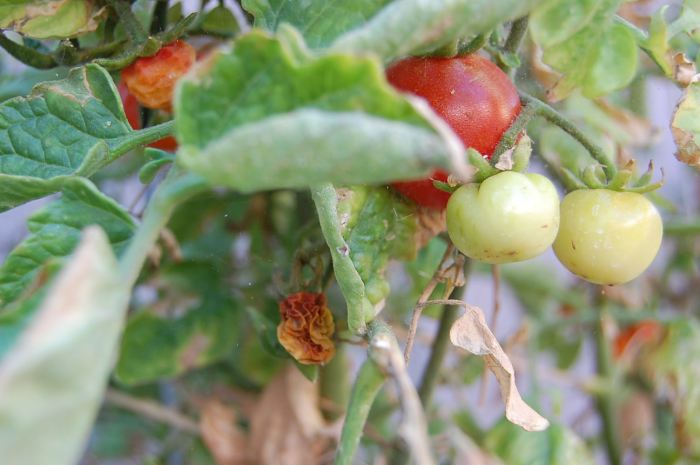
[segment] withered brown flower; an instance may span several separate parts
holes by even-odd
[[[321,293],[298,292],[288,296],[279,303],[282,320],[277,328],[277,335],[280,342],[289,353],[298,361],[303,364],[325,364],[335,355],[335,348],[332,338],[335,329],[333,317],[328,307],[325,295]]]

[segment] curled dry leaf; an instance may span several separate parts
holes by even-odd
[[[688,58],[684,53],[676,53],[673,57],[672,61],[673,63],[673,79],[681,85],[681,86],[686,87],[698,81],[699,77],[694,62]]]
[[[279,303],[280,313],[282,319],[277,329],[277,335],[280,342],[289,353],[298,361],[303,364],[325,364],[335,355],[335,348],[332,338],[335,328],[332,314],[327,306],[326,297],[323,293],[298,292],[288,296]]]
[[[321,457],[329,446],[328,430],[319,408],[319,393],[316,385],[308,380],[294,366],[290,366],[280,372],[266,388],[258,402],[251,420],[251,436],[249,444],[256,465],[317,465],[321,463]]]
[[[453,345],[464,349],[473,354],[483,356],[487,367],[492,371],[497,378],[505,405],[506,419],[528,431],[541,431],[549,427],[549,422],[526,404],[520,395],[515,384],[514,371],[512,364],[486,323],[482,309],[464,303],[466,313],[455,322],[450,331],[450,339]]]
[[[236,412],[231,408],[217,399],[212,398],[205,401],[201,409],[200,427],[203,440],[214,458],[217,465],[243,465],[250,464],[249,450],[247,446],[247,436],[236,426]]]
[[[417,225],[415,237],[416,239],[417,249],[424,247],[432,238],[446,230],[446,211],[420,206],[416,208],[416,213]]]
[[[688,165],[696,168],[700,167],[700,132],[700,84],[694,83],[687,87],[676,108],[671,123],[671,130],[678,149],[675,155],[678,160]]]

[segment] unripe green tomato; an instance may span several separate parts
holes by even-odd
[[[559,199],[556,189],[546,177],[532,173],[526,174],[510,171],[506,171],[488,178],[479,184],[465,184],[452,194],[447,207],[447,227],[450,238],[459,250],[470,258],[493,264],[522,261],[538,255],[545,251],[555,239],[559,225]]]
[[[599,284],[618,284],[627,282],[637,277],[651,264],[659,249],[663,233],[662,219],[654,205],[639,193],[619,192],[603,189],[575,190],[566,195],[561,204],[561,225],[553,248],[560,262],[573,273],[588,281]]]

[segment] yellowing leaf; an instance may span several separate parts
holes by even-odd
[[[696,168],[700,167],[700,84],[694,83],[687,88],[677,106],[671,124],[671,130],[678,149],[675,155],[678,160],[686,164]]]
[[[482,310],[477,307],[465,304],[466,313],[454,323],[450,331],[450,339],[453,345],[465,349],[473,354],[483,356],[487,367],[492,371],[497,378],[505,405],[506,419],[528,431],[541,431],[549,427],[549,422],[525,403],[517,389],[514,378],[514,367],[486,323]]]
[[[106,7],[98,5],[95,0],[35,0],[28,2],[4,2],[5,5],[0,6],[0,28],[13,30],[24,35],[39,39],[59,39],[76,36],[96,30],[101,20],[106,17],[107,11]]]

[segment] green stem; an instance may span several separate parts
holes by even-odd
[[[677,236],[700,235],[700,219],[697,218],[691,221],[682,222],[678,221],[669,221],[664,224],[664,234],[668,235]]]
[[[331,360],[328,364],[324,365],[320,370],[320,391],[321,399],[332,404],[332,408],[322,408],[323,412],[325,418],[332,421],[336,420],[342,416],[349,400],[350,394],[349,376],[350,367],[342,344],[338,344],[335,356]]]
[[[604,392],[597,396],[596,403],[603,425],[603,429],[604,441],[608,458],[610,465],[621,465],[622,461],[622,452],[620,449],[619,426],[617,417],[615,379],[610,343],[605,333],[603,319],[601,318],[599,327],[596,333],[597,365],[598,373],[609,386]]]
[[[58,64],[53,56],[41,52],[17,43],[7,38],[0,30],[0,46],[9,54],[21,62],[31,67],[38,69],[50,69],[58,66]]]
[[[607,156],[600,147],[593,143],[584,133],[580,131],[576,125],[552,107],[534,97],[521,93],[521,100],[524,105],[533,105],[535,114],[542,117],[546,120],[562,129],[580,143],[589,152],[591,156],[605,168],[607,180],[612,180],[617,173],[617,168],[614,161]]]
[[[509,54],[517,54],[527,30],[528,26],[528,17],[526,16],[513,22],[507,39],[503,48],[503,52]],[[512,70],[508,64],[499,58],[498,65],[505,73],[510,74]]]
[[[118,154],[122,154],[137,147],[146,145],[173,134],[174,121],[172,120],[159,124],[159,125],[147,127],[129,134],[130,135],[123,137],[124,141],[112,149],[113,153]]]
[[[434,339],[431,349],[430,357],[424,370],[418,390],[418,394],[425,409],[429,407],[434,390],[437,383],[439,373],[450,345],[449,333],[452,326],[459,316],[460,306],[444,306],[438,330]],[[460,287],[453,290],[448,299],[457,299],[465,292],[465,287]],[[465,280],[469,279],[468,278],[471,266],[471,260],[465,261],[464,274]]]
[[[131,287],[137,280],[146,258],[156,242],[162,230],[167,223],[173,211],[178,204],[205,189],[207,185],[202,179],[195,175],[181,172],[177,167],[172,167],[166,178],[158,187],[144,213],[143,219],[119,263],[120,272],[124,281]]]
[[[139,21],[132,11],[130,2],[122,0],[107,0],[107,2],[115,11],[119,17],[121,23],[129,38],[135,43],[139,44],[143,43],[147,40],[148,35]]]
[[[351,465],[358,448],[364,427],[373,403],[386,378],[384,374],[371,357],[368,357],[360,368],[351,392],[350,399],[340,438],[339,444],[333,465]]]
[[[526,102],[519,114],[508,129],[504,134],[495,149],[491,159],[491,163],[494,167],[498,162],[502,154],[514,146],[520,133],[524,130],[531,119],[538,112],[538,107],[527,102]]]

